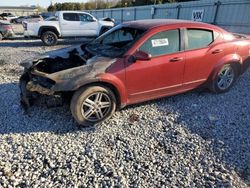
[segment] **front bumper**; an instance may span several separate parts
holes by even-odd
[[[30,80],[28,74],[26,73],[24,73],[21,77],[19,81],[20,93],[20,101],[25,110],[27,110],[35,101],[37,99],[43,96],[43,99],[45,99],[45,103],[47,104],[47,107],[52,107],[61,106],[63,103],[63,101],[61,93],[56,93],[53,91],[38,84],[33,81]]]

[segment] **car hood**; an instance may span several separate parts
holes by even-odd
[[[26,59],[20,63],[21,66],[28,69],[30,68],[40,60],[46,58],[51,58],[53,59],[57,57],[65,58],[69,58],[70,54],[69,52],[73,51],[73,50],[79,53],[79,55],[83,55],[84,53],[83,49],[82,51],[83,45],[74,45],[74,46],[63,48],[56,50],[44,53],[31,58]]]
[[[53,81],[57,84],[53,87],[54,91],[69,90],[73,90],[81,85],[82,85],[90,80],[98,80],[98,76],[103,73],[107,72],[107,70],[115,61],[116,63],[116,58],[106,57],[99,55],[93,55],[86,51],[84,45],[78,45],[58,50],[41,55],[31,59],[26,60],[21,63],[21,66],[25,67],[26,71],[30,73],[35,76],[45,77]]]

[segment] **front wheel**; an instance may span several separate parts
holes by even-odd
[[[43,33],[41,37],[41,39],[46,46],[52,46],[57,44],[58,37],[57,36],[54,32],[50,31],[47,31]]]
[[[71,107],[71,112],[74,118],[80,125],[85,126],[93,125],[102,121],[106,119],[111,116],[114,112],[116,108],[116,100],[115,96],[112,91],[108,88],[100,86],[90,86],[92,87],[82,88],[77,91],[76,91],[71,100],[70,109]]]
[[[238,76],[237,68],[235,65],[231,64],[227,64],[223,66],[218,73],[215,78],[211,83],[210,89],[214,92],[217,93],[221,93],[226,92],[232,87]]]

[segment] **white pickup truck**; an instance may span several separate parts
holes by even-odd
[[[55,13],[56,21],[50,21],[28,22],[23,22],[24,30],[24,36],[27,37],[37,38],[41,38],[41,39],[45,45],[50,46],[57,44],[58,38],[77,37],[96,37],[100,35],[115,25],[112,21],[106,21],[98,20],[90,14],[86,12],[78,11],[59,11]]]

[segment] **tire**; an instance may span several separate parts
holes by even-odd
[[[41,39],[46,46],[51,46],[56,45],[58,41],[58,37],[57,36],[54,32],[50,31],[47,31],[43,33],[41,37]]]
[[[113,92],[108,88],[101,86],[91,86],[89,87],[85,87],[81,88],[75,92],[71,100],[70,108],[71,110],[72,115],[79,125],[86,127],[87,126],[91,126],[103,121],[104,120],[110,117],[114,112],[116,108],[116,98]]]
[[[3,36],[1,32],[0,35],[0,42],[3,38]]]
[[[238,76],[238,73],[236,65],[232,64],[225,64],[220,70],[217,74],[214,80],[213,79],[210,85],[210,90],[211,90],[216,93],[223,93],[229,91],[231,87],[232,87]]]

